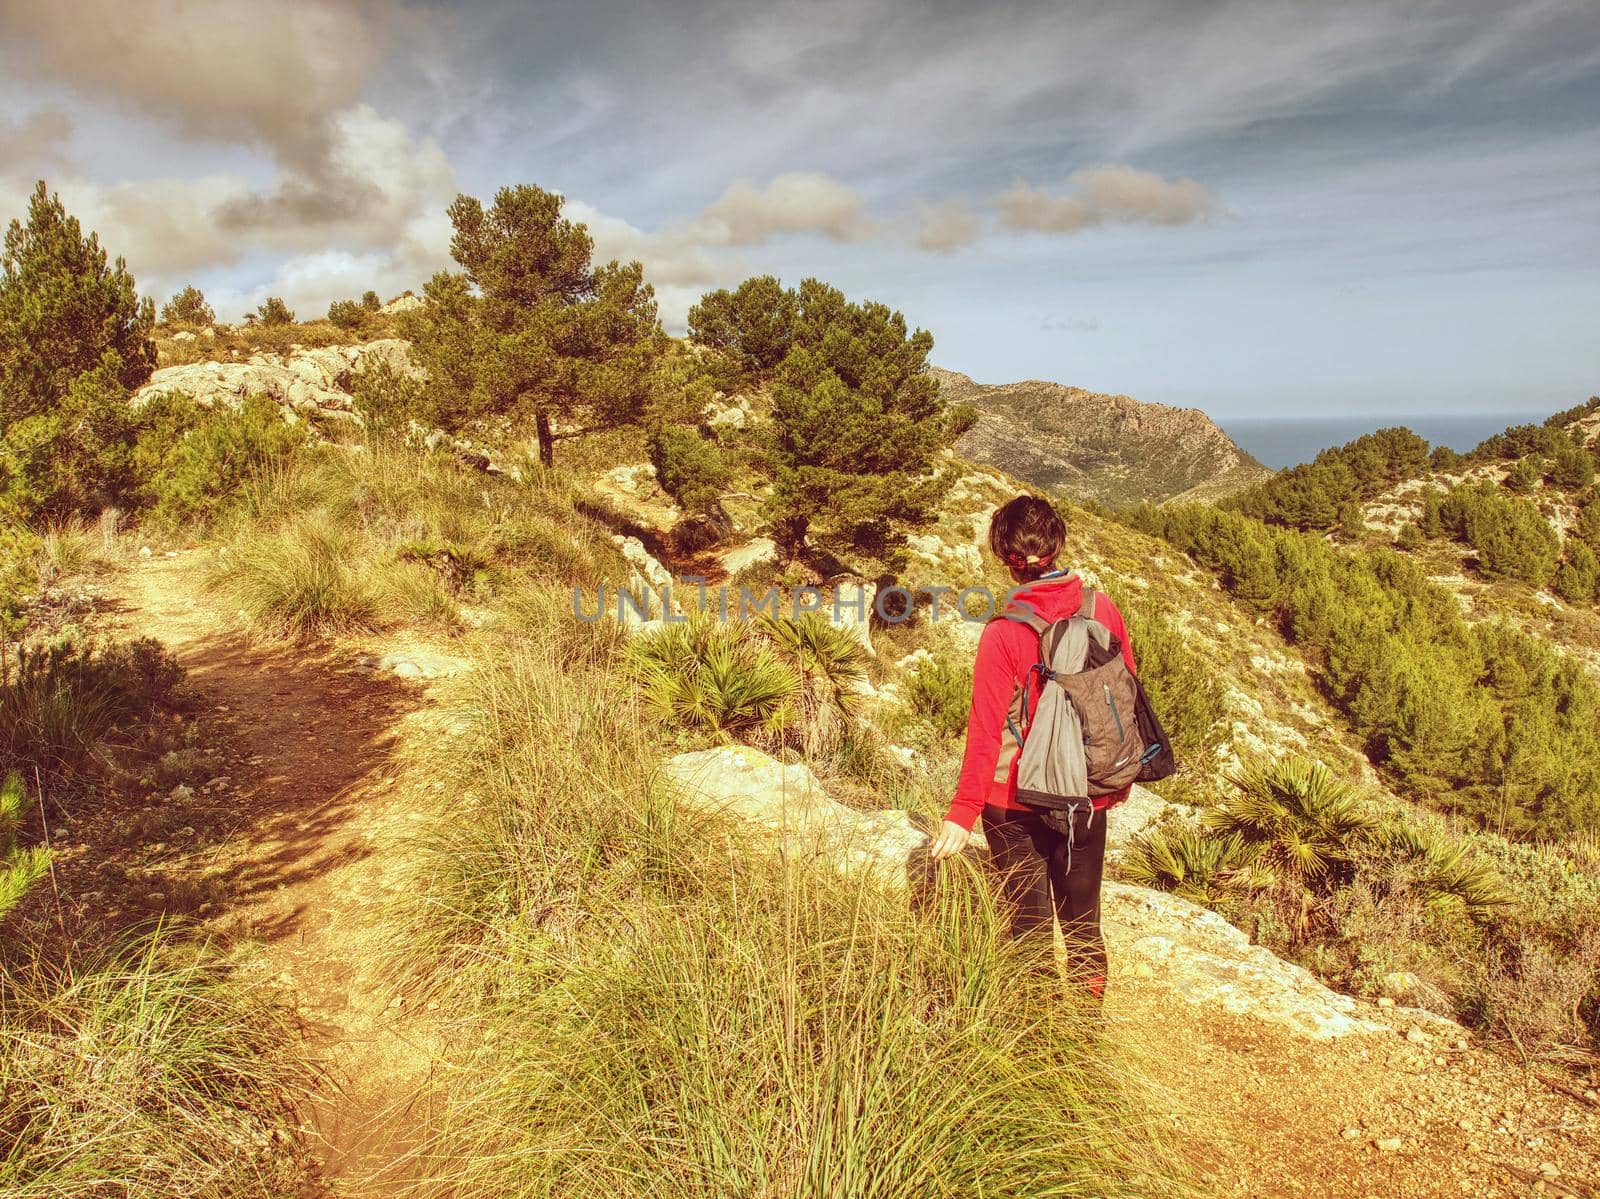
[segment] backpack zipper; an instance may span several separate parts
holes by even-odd
[[[1107,705],[1110,710],[1117,728],[1120,740],[1126,740],[1125,730],[1108,684],[1102,684]]]

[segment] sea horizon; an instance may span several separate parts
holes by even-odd
[[[1376,414],[1329,417],[1256,417],[1212,418],[1243,449],[1271,469],[1280,469],[1311,461],[1323,449],[1339,446],[1378,429],[1400,426],[1409,428],[1427,440],[1431,447],[1441,445],[1465,453],[1490,436],[1516,424],[1541,423],[1548,414],[1511,411],[1494,412],[1434,414]]]

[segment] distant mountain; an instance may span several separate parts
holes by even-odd
[[[972,403],[980,413],[978,422],[955,446],[960,455],[994,466],[1040,487],[1061,490],[1068,499],[1094,499],[1111,504],[1167,500],[1180,495],[1194,499],[1213,499],[1258,481],[1271,474],[1198,409],[1182,409],[1040,380],[988,386],[954,371],[932,368],[947,401]]]

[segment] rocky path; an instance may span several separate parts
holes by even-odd
[[[358,668],[353,650],[253,644],[202,587],[200,553],[138,561],[120,578],[114,619],[128,633],[158,639],[175,654],[211,714],[230,728],[238,768],[227,782],[231,833],[215,852],[224,860],[210,922],[217,931],[259,943],[260,956],[248,965],[294,993],[314,1052],[325,1064],[325,1086],[306,1106],[321,1195],[388,1195],[402,1171],[405,1151],[424,1114],[410,1108],[429,1063],[423,1030],[377,970],[385,958],[378,943],[382,904],[395,891],[407,813],[393,752],[407,722],[429,719],[425,695],[417,686]]]

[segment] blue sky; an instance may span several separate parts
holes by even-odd
[[[1600,6],[1588,0],[1308,3],[1303,0],[1123,0],[1119,3],[724,2],[395,5],[369,0],[237,4],[220,0],[0,1],[0,212],[17,213],[33,180],[44,176],[159,297],[194,280],[227,318],[277,293],[306,315],[373,285],[389,296],[449,264],[443,208],[454,194],[528,181],[563,192],[606,254],[643,259],[673,328],[700,292],[757,273],[818,277],[897,306],[936,335],[935,361],[989,382],[1038,377],[1234,416],[1551,410],[1600,390]]]

